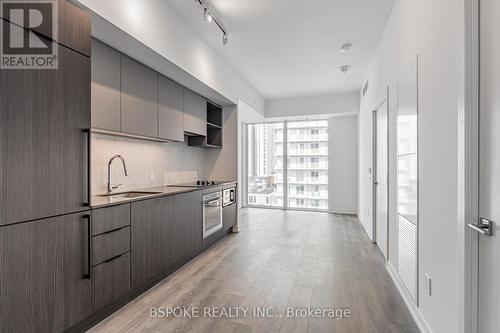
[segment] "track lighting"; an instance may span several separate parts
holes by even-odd
[[[222,44],[226,46],[228,42],[228,38],[227,33],[222,23],[221,22],[208,7],[205,2],[204,0],[195,0],[203,9],[203,17],[206,22],[211,23],[209,22],[214,22],[218,27],[221,31],[223,35],[222,38]]]

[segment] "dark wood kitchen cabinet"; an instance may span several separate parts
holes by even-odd
[[[93,302],[94,306],[93,310],[96,311],[118,299],[128,292],[130,289],[130,253],[128,252],[115,257],[103,263],[92,268],[93,292]]]
[[[185,193],[173,196],[172,203],[173,211],[171,225],[171,230],[169,243],[171,248],[171,253],[174,262],[178,262],[196,255],[202,246],[203,233],[202,224],[202,214],[201,191]]]
[[[159,274],[170,266],[172,262],[172,257],[169,243],[171,235],[172,211],[172,197],[164,197],[137,202],[131,204],[131,282],[133,288],[140,286],[149,279]]]
[[[189,90],[184,89],[184,131],[193,135],[206,136],[207,134],[207,103],[206,99],[199,95]]]
[[[183,92],[184,88],[175,82],[161,75],[159,76],[158,115],[158,136],[163,139],[182,142],[184,139],[184,128],[183,123],[184,111],[184,103]]]
[[[154,137],[158,137],[158,74],[149,68],[134,60],[122,54],[121,59],[121,131],[130,134]]]
[[[130,225],[130,204],[124,204],[120,205],[96,209],[92,210],[92,236],[101,234],[123,228]]]
[[[89,133],[84,130],[90,128],[90,75],[91,67],[90,58],[61,46],[58,49],[58,70],[0,70],[0,157],[0,226],[19,222],[82,211],[88,203],[88,183]]]
[[[84,279],[84,272],[87,268],[89,219],[85,213],[80,213],[2,227],[0,229],[0,332],[62,332],[84,319],[91,311],[91,279]]]
[[[120,92],[121,78],[120,53],[97,40],[93,38],[92,43],[92,84],[91,91],[92,97],[91,101],[92,119],[92,128],[102,129],[116,131],[121,131],[121,111]]]

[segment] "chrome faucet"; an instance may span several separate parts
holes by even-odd
[[[108,193],[110,193],[115,189],[119,188],[122,184],[117,184],[119,185],[113,186],[111,184],[111,168],[112,162],[116,159],[120,159],[122,162],[125,176],[128,176],[127,168],[125,162],[124,158],[120,155],[115,155],[109,160],[108,165],[108,182],[107,187]]]

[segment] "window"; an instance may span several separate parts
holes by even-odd
[[[303,207],[304,205],[304,199],[302,199],[296,198],[295,201],[296,202],[295,206],[298,207]]]
[[[296,172],[295,180],[298,182],[303,182],[305,178],[303,173],[301,172]]]
[[[253,124],[247,126],[247,205],[281,207],[327,210],[328,204],[328,121],[323,119],[318,121],[295,121],[275,123]],[[285,202],[284,198],[289,198]]]
[[[297,185],[296,188],[296,193],[299,194],[304,194],[304,185]]]
[[[311,209],[328,209],[328,191],[321,191],[320,186],[328,187],[328,121],[322,120],[320,121],[299,121],[287,122],[285,131],[287,132],[288,140],[288,153],[291,157],[296,152],[294,147],[299,147],[301,156],[298,160],[300,164],[300,171],[294,169],[292,165],[288,165],[288,199],[289,207]],[[296,135],[292,140],[290,133],[300,128],[300,135]],[[316,201],[311,198],[318,199]]]
[[[283,151],[283,123],[267,123],[265,124],[256,124],[248,125],[247,130],[247,190],[248,204],[260,206],[282,206],[283,187],[278,185],[283,184],[283,164],[284,160]]]

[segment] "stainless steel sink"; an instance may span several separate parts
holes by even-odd
[[[127,192],[117,193],[112,193],[101,195],[98,196],[102,197],[106,197],[110,199],[111,200],[120,200],[137,198],[147,196],[158,194],[162,193],[163,192],[142,191],[131,191]]]

